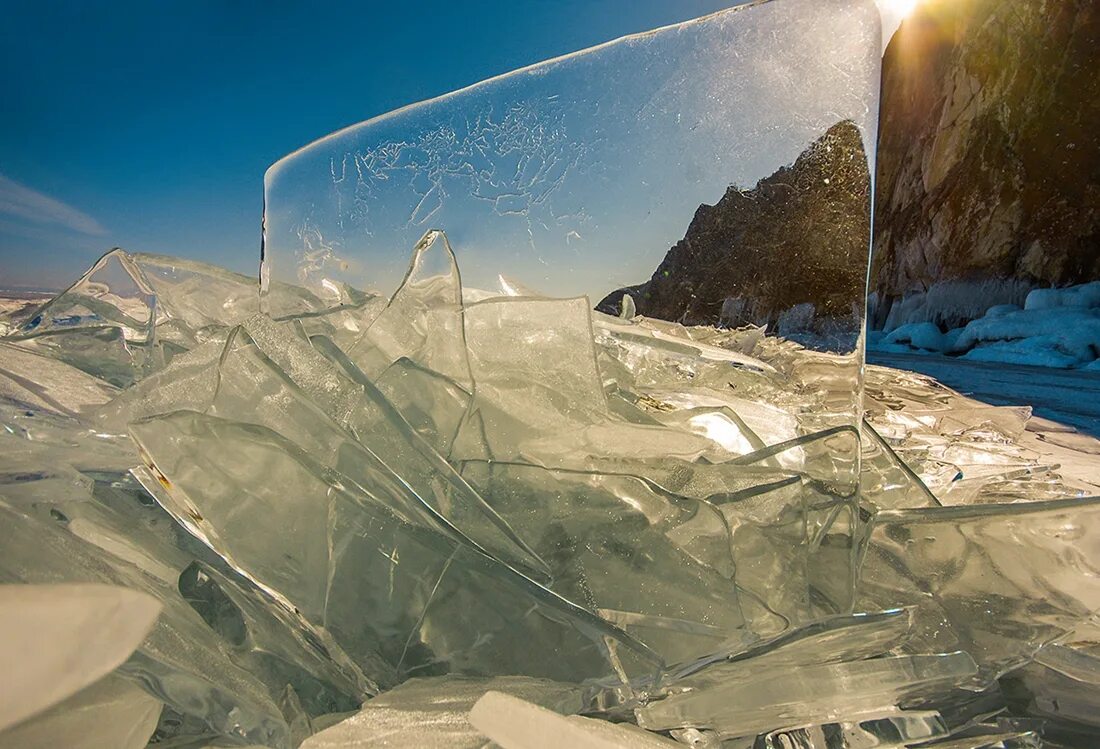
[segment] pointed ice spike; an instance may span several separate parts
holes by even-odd
[[[157,317],[156,296],[132,258],[122,250],[115,249],[101,257],[77,282],[45,304],[8,324],[7,339],[49,357],[63,361],[113,385],[128,386],[158,364],[158,351],[154,348]]]
[[[150,595],[118,587],[94,584],[0,585],[0,662],[5,663],[6,675],[0,688],[0,729],[14,724],[63,700],[116,668],[139,646],[157,619],[162,606]]]
[[[151,343],[156,319],[156,295],[140,269],[129,254],[118,247],[101,256],[82,277],[67,289],[29,314],[8,337],[16,339],[28,338],[52,332],[111,327],[122,328],[125,340],[136,343]]]
[[[462,284],[457,262],[443,231],[433,230],[426,233],[415,246],[409,268],[402,283],[386,306],[358,341],[347,352],[348,357],[369,377],[376,378],[392,363],[404,357],[450,378],[468,388],[473,386],[467,358],[463,322]]]

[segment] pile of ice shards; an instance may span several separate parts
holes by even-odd
[[[445,236],[431,231],[415,249],[408,276],[390,299],[363,294],[318,314],[307,291],[274,285],[300,313],[275,320],[261,312],[253,280],[191,261],[113,251],[55,300],[7,316],[0,351],[0,645],[9,670],[0,701],[1,746],[311,747],[544,746],[547,735],[573,747],[1013,747],[1091,745],[1100,730],[1100,499],[1086,497],[1097,481],[1093,440],[1066,432],[1029,431],[1029,409],[983,407],[916,375],[870,368],[863,429],[839,425],[819,383],[850,364],[751,329],[691,328],[632,315],[628,300],[619,319],[593,312],[587,298],[549,299],[504,278],[498,291],[464,288]],[[1045,447],[1084,457],[1073,476],[1060,474]]]

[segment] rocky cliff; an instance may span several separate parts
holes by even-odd
[[[876,253],[870,282],[879,299],[877,322],[881,325],[893,304],[905,294],[930,288],[934,283],[953,280],[1017,279],[1035,285],[1065,285],[1100,278],[1100,1],[1085,0],[925,0],[899,30],[885,53],[876,198]]]
[[[731,186],[716,204],[699,206],[682,240],[672,247],[649,281],[610,293],[596,308],[616,315],[624,293],[632,294],[639,314],[689,324],[773,324],[785,311],[812,302],[817,319],[853,318],[853,300],[861,298],[865,282],[870,220],[869,175],[867,159],[858,129],[850,122],[839,122],[806,149],[791,166],[784,166],[749,190]]]

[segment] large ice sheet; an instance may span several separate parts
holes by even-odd
[[[792,161],[804,147],[840,120],[854,121],[868,143],[874,142],[880,49],[878,12],[871,2],[784,0],[728,10],[694,21],[627,38],[515,72],[345,129],[295,152],[272,167],[266,177],[265,278],[297,284],[336,304],[344,288],[394,287],[405,271],[404,253],[428,228],[440,227],[477,259],[464,270],[468,286],[494,289],[500,273],[554,296],[588,295],[597,299],[610,289],[642,281],[677,239],[700,203],[714,203],[731,183],[747,187]],[[813,268],[786,268],[786,272],[813,273]]]

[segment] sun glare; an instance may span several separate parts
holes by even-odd
[[[885,0],[885,4],[893,13],[902,18],[908,16],[916,7],[918,0]]]

